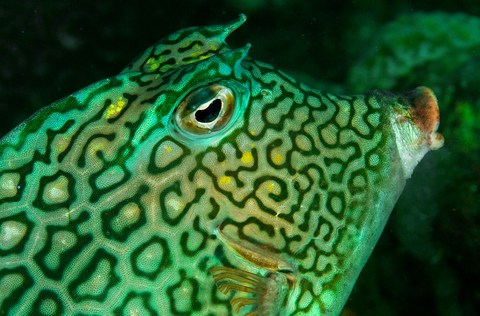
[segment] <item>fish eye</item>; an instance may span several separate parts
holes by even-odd
[[[211,84],[211,85],[198,88],[189,93],[178,105],[173,114],[173,120],[175,125],[183,131],[196,135],[206,135],[220,131],[225,128],[230,121],[233,115],[235,106],[235,93],[227,86],[220,84]]]

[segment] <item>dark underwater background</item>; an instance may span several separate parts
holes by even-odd
[[[269,63],[312,86],[334,93],[357,93],[379,88],[394,92],[411,90],[420,85],[430,86],[437,95],[441,113],[440,131],[447,140],[443,148],[426,156],[416,169],[392,214],[380,240],[359,278],[343,312],[343,316],[384,315],[446,315],[471,316],[480,315],[480,6],[479,0],[398,1],[394,0],[306,1],[293,0],[203,1],[68,1],[0,0],[0,136],[5,134],[37,110],[94,82],[117,74],[138,54],[164,36],[185,27],[226,23],[244,12],[248,17],[248,21],[227,39],[231,47],[239,47],[251,42],[250,57]]]

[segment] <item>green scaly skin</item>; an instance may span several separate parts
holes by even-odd
[[[231,51],[224,38],[245,21],[244,15],[225,25],[181,30],[161,40],[133,61],[120,75],[98,82],[43,109],[3,138],[0,146],[0,314],[15,315],[339,315],[362,267],[370,254],[409,175],[397,147],[395,109],[407,104],[404,98],[376,93],[352,96],[338,96],[312,89],[270,66],[246,57],[249,46]],[[215,132],[199,135],[184,130],[174,119],[181,102],[196,89],[214,85],[226,87],[233,93],[233,109],[225,126]]]

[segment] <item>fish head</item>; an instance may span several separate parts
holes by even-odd
[[[140,308],[162,314],[273,315],[338,315],[346,301],[354,283],[377,241],[408,177],[427,149],[440,148],[442,139],[438,132],[438,108],[433,93],[427,88],[418,88],[405,96],[376,92],[351,96],[341,96],[310,88],[276,68],[246,56],[251,45],[236,49],[229,48],[224,39],[246,20],[243,14],[238,19],[223,25],[184,29],[160,40],[133,61],[118,75],[93,84],[42,110],[3,138],[0,144],[0,206],[1,222],[0,277],[6,276],[8,308],[14,311],[33,310],[40,304],[27,301],[28,293],[37,294],[36,303],[48,297],[59,311],[68,313],[137,313]],[[25,280],[24,285],[14,280],[19,276]]]
[[[152,206],[163,230],[183,236],[169,240],[174,255],[177,270],[189,272],[202,283],[202,301],[211,303],[214,286],[230,300],[236,314],[255,312],[259,315],[279,315],[298,309],[298,300],[308,296],[312,315],[335,315],[344,304],[356,279],[378,239],[398,197],[415,167],[428,150],[441,147],[442,138],[437,132],[439,117],[435,96],[429,88],[421,87],[405,94],[375,92],[354,96],[340,96],[309,88],[283,72],[246,56],[251,45],[231,50],[225,43],[225,38],[245,20],[244,16],[222,26],[186,29],[173,34],[150,48],[122,72],[135,87],[143,87],[137,104],[145,104],[132,142],[137,148],[126,165],[149,184]],[[193,242],[194,235],[203,236],[201,244]],[[190,244],[196,245],[195,251],[188,250]]]

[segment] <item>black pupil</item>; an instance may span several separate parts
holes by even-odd
[[[196,120],[201,123],[209,123],[215,120],[218,116],[220,112],[222,105],[222,101],[221,103],[220,99],[214,99],[206,109],[196,111],[195,116]]]

